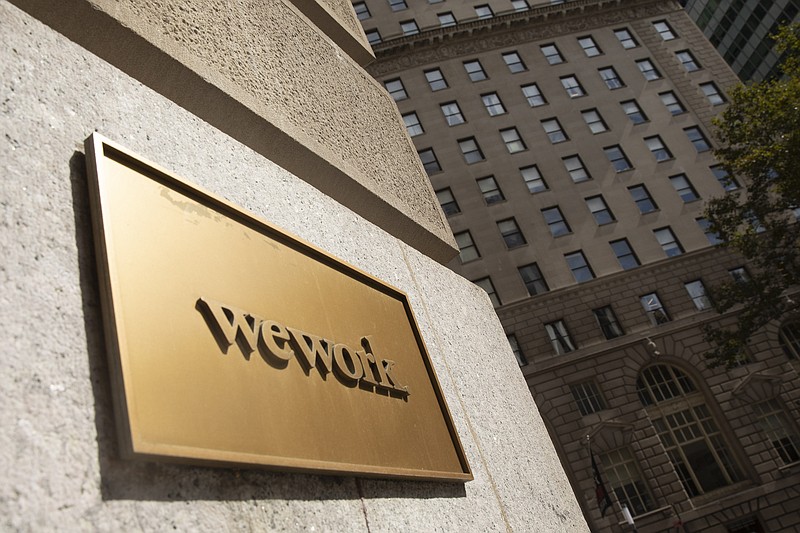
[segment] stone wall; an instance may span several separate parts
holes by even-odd
[[[579,531],[587,528],[545,429],[485,293],[426,255],[426,239],[399,241],[396,229],[378,227],[373,221],[396,216],[397,208],[423,196],[430,216],[406,217],[407,222],[439,236],[438,255],[443,255],[446,227],[431,192],[416,180],[405,200],[389,199],[380,214],[367,214],[350,199],[334,198],[263,154],[271,143],[245,142],[270,129],[249,130],[254,122],[220,124],[195,111],[203,96],[188,109],[178,104],[198,94],[192,83],[172,88],[185,96],[171,99],[4,0],[0,2],[0,114],[2,178],[0,233],[4,251],[0,266],[0,317],[3,323],[0,383],[0,529],[11,531],[85,530],[101,531],[222,530],[287,531]],[[95,131],[407,293],[476,479],[464,484],[398,481],[278,473],[253,469],[211,468],[121,460],[118,456],[89,214],[83,141]],[[399,140],[376,149],[389,167],[403,175],[402,154],[393,151]],[[373,116],[378,131],[392,131],[410,146],[399,122],[378,126],[385,117]],[[345,123],[336,135],[348,139],[361,126]],[[356,90],[377,90],[365,74]],[[294,154],[302,159],[316,143],[309,142]],[[104,28],[85,25],[85,33],[103,33]],[[80,18],[67,24],[77,31]]]
[[[785,465],[756,418],[752,405],[773,397],[792,420],[797,420],[800,401],[800,362],[788,358],[778,343],[778,323],[770,324],[749,343],[749,363],[729,369],[708,369],[704,356],[710,348],[703,338],[702,325],[730,326],[734,321],[734,311],[720,317],[713,309],[697,310],[683,283],[701,279],[707,288],[729,280],[728,270],[744,265],[741,256],[724,249],[707,248],[534,297],[524,304],[509,306],[499,313],[508,333],[514,333],[529,363],[523,369],[535,399],[570,476],[579,501],[590,502],[584,509],[595,527],[614,532],[620,516],[616,510],[602,518],[594,500],[594,484],[586,441],[589,434],[595,455],[623,448],[629,449],[641,469],[653,499],[653,510],[636,518],[636,525],[643,530],[667,530],[680,518],[690,531],[727,532],[724,526],[744,516],[758,514],[769,531],[783,531],[798,527],[800,518],[791,503],[800,495],[797,486],[798,464]],[[742,480],[718,491],[692,498],[688,496],[637,393],[637,381],[643,369],[659,363],[681,368],[701,392],[742,473]],[[576,350],[557,356],[543,324],[563,319]],[[581,413],[571,388],[593,382],[600,396],[604,408],[587,414]],[[624,334],[607,341],[591,310],[611,305]],[[671,321],[652,327],[639,299],[642,295],[656,292]]]

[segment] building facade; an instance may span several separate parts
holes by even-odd
[[[800,4],[795,0],[779,0],[767,1],[745,0],[689,0],[684,2],[686,11],[742,80],[760,81],[780,74],[775,70],[779,57],[769,36],[775,34],[781,24],[796,22],[800,19]]]
[[[677,2],[584,0],[533,4],[495,0],[482,5],[430,0],[369,0],[353,4],[378,59],[369,69],[393,97],[458,242],[461,256],[448,266],[488,291],[592,530],[627,530],[620,506],[628,507],[640,531],[780,531],[800,527],[796,503],[800,468],[798,324],[789,320],[762,333],[734,369],[707,369],[701,328],[705,324],[727,325],[733,318],[712,312],[705,287],[747,273],[747,265],[736,255],[720,247],[703,220],[703,200],[740,190],[713,158],[713,119],[726,104],[726,93],[739,79]],[[595,499],[592,455],[614,498],[614,508],[602,514]]]
[[[0,531],[386,531],[585,531],[586,523],[542,421],[486,293],[444,265],[459,252],[425,172],[386,92],[363,68],[374,57],[348,0],[232,2],[228,0],[141,2],[134,0],[0,0],[0,201],[2,205],[0,279]],[[423,397],[453,421],[446,434],[464,450],[459,477],[444,478],[434,467],[399,480],[385,466],[407,454],[422,462],[437,455],[417,399]],[[152,409],[130,410],[127,365],[119,355],[133,343],[146,347],[134,364],[154,365],[143,373],[164,381],[148,386]],[[126,301],[110,263],[130,252],[120,263],[137,266],[142,315],[132,316],[105,297]],[[398,324],[414,320],[418,332],[376,358],[375,318],[392,308],[400,314],[385,337],[399,343]],[[429,358],[414,358],[439,383],[440,393],[411,384],[398,354],[424,342]],[[367,369],[375,368],[383,388],[351,380],[342,388],[347,347],[361,345]],[[370,297],[351,289],[355,278],[373,286],[391,286],[404,295],[368,310]],[[133,450],[134,425],[145,420],[159,425],[168,435],[137,431],[150,444],[170,446]],[[303,343],[291,361],[289,343],[264,332],[298,326]],[[289,252],[269,259],[289,242],[319,261],[315,267]],[[263,446],[283,440],[290,453],[269,453]],[[120,190],[121,202],[108,208],[108,188]],[[339,321],[359,331],[339,335],[331,323]],[[206,441],[188,442],[185,421]],[[324,454],[331,450],[350,456],[336,465]],[[322,264],[353,277],[320,275]],[[279,313],[296,312],[296,321],[279,324]],[[328,438],[334,431],[347,433],[350,444]],[[209,269],[213,284],[198,274],[198,264]],[[384,456],[367,465],[361,451]],[[300,380],[275,386],[290,371]],[[110,213],[131,215],[122,223],[111,222]],[[380,417],[353,407],[365,401]],[[538,461],[526,460],[529,448],[538,450]],[[188,289],[183,298],[169,292],[178,286]],[[152,326],[167,334],[156,342]],[[425,435],[410,439],[409,426]],[[164,416],[179,403],[185,410]]]

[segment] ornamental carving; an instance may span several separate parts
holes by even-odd
[[[746,404],[752,404],[778,397],[784,380],[782,376],[771,375],[760,372],[753,374],[749,374],[733,391],[733,397],[740,402]]]
[[[587,442],[591,443],[592,448],[600,453],[628,446],[632,442],[634,429],[633,425],[619,420],[612,419],[603,421],[593,426],[587,436]]]

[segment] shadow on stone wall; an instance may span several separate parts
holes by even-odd
[[[186,501],[193,500],[335,500],[365,498],[403,498],[410,499],[466,497],[465,485],[458,483],[448,483],[363,479],[341,476],[326,476],[273,472],[257,469],[238,469],[124,460],[119,457],[103,325],[90,211],[85,155],[75,151],[69,162],[83,311],[91,383],[94,397],[96,438],[100,472],[101,493],[104,500]]]

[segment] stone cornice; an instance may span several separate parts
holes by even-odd
[[[666,258],[650,263],[646,263],[634,269],[619,271],[601,276],[588,281],[560,287],[538,295],[507,303],[497,309],[498,314],[502,320],[531,313],[538,314],[540,309],[549,307],[554,303],[570,299],[576,299],[585,300],[587,296],[605,289],[618,290],[619,286],[638,283],[647,280],[669,279],[676,268],[686,264],[698,263],[709,255],[720,255],[716,260],[719,264],[729,264],[731,268],[736,264],[742,264],[745,260],[736,251],[720,246],[708,246],[682,254],[676,257]]]
[[[516,12],[488,19],[477,20],[449,27],[431,29],[412,36],[401,37],[373,46],[377,61],[367,68],[371,75],[377,77],[418,66],[440,62],[447,59],[489,51],[528,42],[551,38],[561,35],[627,22],[631,20],[670,13],[682,9],[675,0],[574,0],[567,3],[536,8],[523,12]]]

